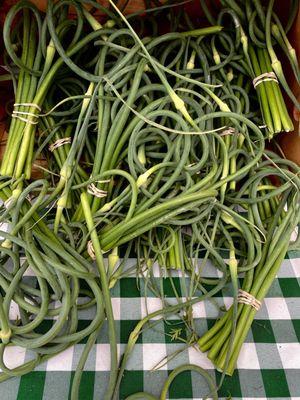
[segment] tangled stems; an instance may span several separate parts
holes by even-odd
[[[138,393],[128,396],[125,400],[166,400],[169,388],[176,377],[183,372],[188,371],[195,372],[203,376],[208,384],[210,391],[211,396],[212,395],[214,400],[218,398],[216,390],[215,385],[210,375],[202,368],[196,365],[190,364],[186,364],[188,365],[183,365],[173,370],[164,384],[159,398],[157,398],[147,393],[143,392]]]
[[[103,8],[91,0],[75,3],[76,19],[67,18],[67,10],[72,1],[49,2],[46,19],[27,2],[23,2],[11,11],[5,30],[8,70],[16,84],[15,102],[24,104],[14,110],[14,115],[26,119],[12,118],[6,152],[1,168],[0,196],[4,202],[0,219],[9,224],[9,232],[1,232],[0,310],[1,348],[0,352],[1,380],[28,372],[41,362],[88,337],[75,374],[71,397],[77,399],[84,365],[105,319],[108,319],[111,350],[111,371],[106,399],[116,398],[126,365],[140,332],[152,325],[151,319],[160,317],[166,320],[172,315],[187,328],[186,338],[177,329],[172,337],[180,339],[185,348],[197,344],[198,333],[193,314],[193,305],[207,298],[219,309],[213,295],[232,282],[234,304],[199,341],[200,347],[224,373],[231,374],[247,331],[255,313],[249,305],[238,303],[238,276],[244,273],[242,289],[262,301],[287,248],[291,231],[298,221],[299,168],[265,149],[266,139],[278,131],[292,128],[279,86],[275,81],[264,81],[252,90],[252,79],[259,74],[272,71],[272,47],[275,52],[276,41],[287,50],[296,72],[297,67],[281,25],[274,29],[277,20],[271,5],[266,13],[259,1],[255,1],[256,12],[250,2],[226,1],[216,20],[206,11],[213,26],[203,29],[196,26],[183,12],[174,20],[166,7],[175,31],[161,35],[153,17],[147,28],[147,38],[137,34],[131,26],[142,26],[144,21],[124,17],[109,10],[109,20],[102,26],[84,5]],[[123,277],[142,274],[146,297],[149,290],[162,301],[162,309],[145,317],[132,332],[118,370],[115,329],[109,290]],[[7,368],[4,355],[6,345],[19,345],[34,352],[35,359],[13,370]],[[172,371],[159,398],[164,399],[175,376],[183,371],[196,371],[206,379],[214,399],[217,391],[208,374],[197,366],[186,365]],[[29,183],[32,165],[42,155],[47,161],[43,178]],[[82,330],[78,325],[79,311],[95,306],[96,310],[92,322]],[[20,315],[17,321],[9,320],[8,313],[13,300],[18,305]],[[43,335],[39,329],[44,319],[55,317],[54,325]],[[210,262],[221,273],[221,277],[207,278],[205,271]],[[174,299],[170,300],[165,293],[163,278],[169,277]],[[174,269],[180,278],[182,294],[178,291],[173,278]],[[12,30],[9,26],[18,11],[22,20]],[[151,394],[137,393],[128,399],[155,398]],[[34,275],[34,285],[24,279],[29,267]],[[132,255],[138,259],[128,270],[125,265]],[[108,252],[108,271],[104,267],[103,255]],[[266,134],[258,127],[267,124]],[[158,8],[150,12],[156,15],[160,13]],[[278,181],[277,187],[269,176]],[[155,274],[158,263],[159,279]]]
[[[110,294],[109,291],[108,279],[107,277],[99,240],[96,232],[94,228],[94,223],[86,192],[81,194],[81,199],[83,211],[86,219],[87,226],[89,230],[94,250],[96,261],[98,267],[101,283],[106,315],[108,322],[109,329],[110,349],[111,357],[110,374],[110,378],[107,390],[106,389],[105,399],[111,399],[115,382],[117,378],[117,350],[116,339],[115,326],[112,307]]]
[[[35,289],[26,284],[22,283],[22,276],[29,266],[26,262],[13,276],[2,272],[0,282],[5,294],[3,305],[7,313],[11,302],[13,299],[23,311],[24,318],[27,313],[35,313],[35,318],[25,324],[26,318],[21,326],[10,324],[10,328],[12,333],[10,342],[37,351],[37,359],[11,371],[6,368],[2,357],[1,366],[3,372],[1,379],[10,376],[18,376],[30,371],[39,363],[65,349],[93,332],[98,332],[99,327],[103,320],[102,296],[98,286],[91,276],[83,277],[91,288],[97,304],[97,313],[95,318],[89,326],[81,331],[76,332],[77,326],[77,307],[75,301],[79,293],[79,289],[76,272],[74,274],[71,283],[72,292],[65,286],[67,281],[66,277],[73,274],[70,268],[54,275],[53,280],[57,278],[65,294],[50,296],[46,282],[40,275],[47,276],[45,268],[57,267],[55,260],[60,256],[66,257],[76,268],[76,261],[60,247],[58,253],[54,254],[55,244],[49,243],[49,238],[45,239],[47,244],[42,245],[45,255],[37,251],[33,242],[27,226],[25,226],[28,238],[26,243],[4,232],[2,236],[31,252],[26,254],[31,266],[37,275],[40,289]],[[45,335],[37,334],[30,334],[35,327],[39,326],[46,316],[54,316],[58,316],[58,320]],[[26,298],[33,298],[37,296],[41,297],[41,307],[29,303]],[[50,306],[53,301],[62,297],[62,305],[52,310]],[[51,342],[53,343],[52,348],[39,347]],[[66,319],[63,315],[67,311],[70,318],[66,326]],[[2,252],[12,255],[8,249],[1,248]],[[4,345],[2,345],[1,358],[4,353]],[[42,236],[37,233],[41,244]],[[48,354],[48,356],[40,356],[40,354]],[[17,263],[17,257],[12,259]],[[49,284],[53,284],[51,278]],[[47,253],[51,258],[46,257]]]
[[[204,299],[209,297],[216,293],[221,289],[223,285],[223,281],[226,281],[227,277],[226,271],[223,271],[224,274],[222,279],[220,281],[212,290],[205,294],[192,300],[186,301],[188,302],[178,304],[174,306],[170,306],[160,310],[153,312],[149,314],[137,324],[135,328],[131,333],[129,337],[128,342],[125,349],[119,369],[118,373],[118,377],[112,398],[113,400],[117,399],[118,392],[119,388],[125,369],[126,364],[128,360],[141,331],[146,324],[152,319],[159,316],[165,316],[179,312],[181,308],[193,305]],[[168,389],[169,385],[165,386],[165,394]],[[171,378],[170,384],[172,380]]]
[[[280,216],[288,198],[286,194],[282,199],[274,217],[272,224],[269,228],[266,242],[263,246],[263,254],[260,262],[255,270],[255,276],[252,272],[247,274],[244,280],[243,289],[248,292],[258,300],[262,301],[274,279],[288,248],[290,236],[295,227],[297,220],[295,217],[299,211],[298,199],[299,195],[299,187],[298,185],[296,195],[289,193],[291,199],[288,210],[283,217]],[[232,309],[229,309],[220,320],[216,322],[215,326],[202,337],[198,342],[202,351],[209,351],[208,355],[219,369],[224,370],[227,374],[232,375],[240,349],[254,318],[256,310],[250,306],[242,304],[238,309],[238,320],[235,338],[233,344],[233,350],[230,354],[230,359],[227,367],[225,363],[225,358],[228,346],[228,336],[230,332],[230,320],[232,313]],[[289,187],[293,189],[293,182],[289,182]],[[274,230],[278,223],[277,231]]]
[[[169,218],[170,209],[174,209],[173,215],[186,211],[190,207],[195,205],[191,202],[198,204],[202,202],[211,200],[217,192],[215,191],[204,191],[200,193],[188,195],[176,199],[170,200],[160,205],[158,205],[134,217],[129,221],[125,223],[121,223],[110,230],[110,232],[105,235],[101,242],[104,251],[116,246],[117,239],[120,244],[128,240],[123,238],[119,240],[119,238],[126,233],[134,232],[141,225],[142,232],[148,230],[147,226],[145,226],[145,222],[154,226],[161,223],[161,219],[163,220]],[[189,206],[185,205],[189,203]],[[183,206],[183,209],[179,208]]]

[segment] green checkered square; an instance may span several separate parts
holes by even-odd
[[[241,385],[240,387],[239,371],[237,370],[236,369],[231,378],[227,376],[225,378],[222,386],[218,393],[220,397],[224,397],[228,398],[229,397],[239,398],[242,396]],[[217,382],[219,382],[221,378],[221,373],[220,373],[216,371],[216,376]]]
[[[283,296],[287,298],[288,297],[297,297],[299,296],[300,288],[298,281],[294,278],[281,278],[279,279],[278,279],[282,292]]]
[[[46,372],[42,371],[35,371],[21,377],[19,387],[18,395],[17,400],[28,400],[28,398],[33,398],[31,399],[38,400],[43,399],[43,395],[46,375]]]
[[[137,371],[130,371],[126,370],[124,374],[124,376],[120,389],[119,400],[123,400],[130,395],[144,390],[143,379],[144,381],[144,372],[139,370]]]
[[[280,369],[264,369],[261,371],[262,375],[265,389],[266,395],[269,398],[275,397],[280,398],[285,397],[289,397],[290,393],[284,370]]]
[[[276,343],[275,337],[274,334],[272,327],[271,321],[267,320],[255,320],[252,325],[252,331],[254,342],[259,343]]]

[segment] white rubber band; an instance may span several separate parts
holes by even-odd
[[[224,136],[236,134],[237,132],[235,128],[231,127],[230,127],[226,129],[220,133],[220,136]]]
[[[39,122],[37,121],[35,121],[29,120],[18,115],[12,114],[12,117],[15,118],[16,118],[26,123],[33,124],[31,125],[35,125]]]
[[[259,310],[261,306],[261,302],[258,300],[253,296],[247,292],[241,289],[239,289],[238,296],[238,303],[241,303],[252,306],[257,312]]]
[[[91,184],[89,184],[87,188],[87,192],[92,195],[99,198],[102,198],[107,196],[107,191],[102,190],[97,188],[92,182]]]
[[[11,115],[27,115],[38,118],[39,116],[35,114],[30,112],[18,111],[13,111],[13,114]]]
[[[27,119],[21,116],[28,116],[33,117],[37,119],[39,118],[39,115],[34,114],[34,113],[23,111],[14,110],[11,117],[16,118],[26,123],[33,124],[31,125],[35,125],[39,122],[37,121],[35,121]],[[32,103],[14,103],[14,108],[19,107],[33,107],[41,111],[41,109],[38,104]]]
[[[57,140],[53,143],[48,146],[48,149],[52,152],[56,149],[66,144],[70,144],[71,142],[71,137],[64,137],[66,138],[61,138]]]
[[[260,83],[267,81],[276,81],[274,82],[278,83],[278,80],[276,74],[273,72],[267,72],[258,76],[253,79],[253,85],[255,89]]]
[[[94,249],[93,244],[91,240],[89,240],[87,244],[87,251],[92,260],[95,260],[96,258]]]
[[[25,107],[33,107],[39,110],[40,112],[41,110],[40,106],[34,103],[14,103],[14,107],[24,106]]]

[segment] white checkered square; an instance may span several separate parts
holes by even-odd
[[[196,318],[205,318],[206,316],[206,314],[205,305],[203,301],[201,302],[199,302],[193,305],[193,317]]]
[[[205,369],[214,369],[213,363],[208,359],[207,354],[202,352],[195,346],[188,348],[189,361],[192,365],[193,364],[197,365]]]
[[[112,305],[114,318],[117,322],[118,321],[121,319],[121,299],[117,297],[114,297],[112,298],[111,299]]]
[[[46,368],[47,371],[70,371],[72,370],[72,366],[73,352],[74,351],[73,347],[71,347],[53,357],[48,360]]]
[[[165,358],[167,355],[167,351],[166,344],[164,343],[159,343],[161,344],[155,343],[149,343],[145,344],[145,343],[141,346],[143,346],[143,370],[152,370],[156,367],[161,365],[162,364],[166,361]],[[166,364],[162,366],[159,370],[167,370],[167,362]]]
[[[24,363],[26,354],[26,349],[22,348],[18,346],[6,346],[4,354],[4,362],[6,366],[10,369],[16,368]],[[1,368],[0,371],[2,372]]]
[[[110,369],[110,344],[97,344],[96,347],[96,355],[95,370],[98,371],[109,371]]]
[[[147,315],[159,310],[161,310],[163,306],[162,303],[161,299],[157,298],[148,297],[148,298],[143,297],[139,300],[141,300],[141,318],[143,318],[147,316]],[[162,317],[160,316],[156,317],[152,319],[159,319]]]
[[[300,369],[300,343],[277,343],[277,346],[278,350],[282,363],[284,369]]]
[[[237,365],[238,369],[250,369],[259,370],[260,366],[256,350],[256,346],[255,343],[244,343],[241,349],[240,354],[238,358]]]
[[[288,307],[287,308],[286,300],[283,298],[265,298],[264,301],[265,304],[268,312],[269,317],[271,320],[282,319],[290,320],[291,318]]]

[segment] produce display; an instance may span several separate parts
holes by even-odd
[[[299,83],[300,73],[296,54],[287,37],[298,10],[298,0],[291,0],[288,21],[283,23],[273,9],[274,2],[223,0],[217,11],[209,1],[200,0],[206,19],[200,26],[186,11],[184,2],[145,2],[146,10],[124,16],[122,8],[110,0],[110,7],[105,7],[92,0],[48,0],[46,14],[28,0],[21,0],[8,11],[3,28],[5,73],[0,78],[11,82],[14,95],[12,102],[6,105],[10,118],[7,140],[0,168],[1,227],[0,266],[0,382],[30,372],[39,364],[85,338],[86,342],[73,379],[71,399],[78,399],[81,376],[86,361],[106,319],[108,323],[111,369],[105,399],[116,399],[125,368],[141,332],[152,327],[153,319],[176,318],[187,327],[181,341],[206,353],[217,369],[223,372],[220,382],[215,382],[209,373],[197,365],[187,364],[173,370],[164,385],[160,399],[166,399],[170,385],[177,375],[187,370],[201,374],[208,382],[207,396],[215,399],[225,375],[233,375],[239,354],[254,318],[280,267],[288,249],[298,248],[300,239],[290,239],[299,222],[300,168],[269,145],[278,132],[294,130],[285,100],[289,98],[299,110],[299,104],[287,82],[281,62],[289,63],[295,80]],[[131,333],[122,358],[118,361],[116,334],[110,291],[120,278],[137,275],[143,277],[147,289],[162,300],[163,308],[143,318]],[[232,285],[233,303],[204,335],[199,337],[193,316],[193,305],[211,299],[227,285]],[[11,370],[5,364],[5,349],[12,344],[32,351],[32,359]],[[165,296],[163,282],[166,277],[172,282],[173,271],[179,274],[184,294],[182,299],[173,284],[175,303]],[[95,314],[90,324],[82,329],[78,325],[79,312],[88,308]],[[208,263],[212,263],[219,273],[216,279],[202,277]],[[157,399],[150,393],[136,393],[126,399]],[[53,324],[46,333],[38,328],[46,318],[53,318]],[[9,319],[9,309],[16,303],[20,317],[16,320]],[[153,278],[153,265],[158,263],[161,274],[158,284]],[[136,260],[129,269],[124,267],[130,257]],[[29,269],[35,280],[25,279]],[[40,177],[35,179],[32,170],[38,170]]]

